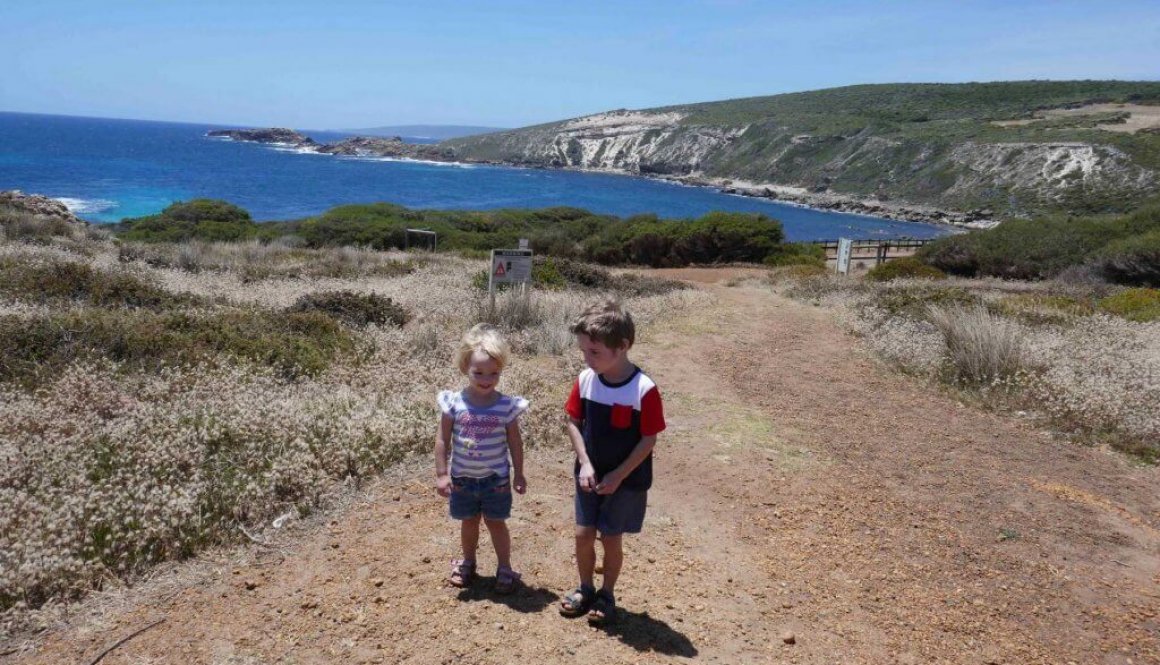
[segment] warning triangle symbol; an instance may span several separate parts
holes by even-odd
[[[503,262],[497,264],[495,272],[495,276],[504,276],[506,273]]]

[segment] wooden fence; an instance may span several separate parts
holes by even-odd
[[[882,240],[864,239],[852,241],[850,262],[852,266],[863,267],[872,267],[865,264],[872,261],[872,265],[878,265],[890,260],[910,256],[917,252],[919,248],[934,241],[932,239],[902,239]],[[825,252],[827,262],[836,262],[839,240],[812,241],[812,244],[821,246]]]

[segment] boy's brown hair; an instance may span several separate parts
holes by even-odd
[[[610,348],[619,348],[627,342],[628,348],[633,345],[635,338],[635,327],[631,316],[622,306],[618,300],[610,298],[592,305],[576,318],[569,331],[575,334],[584,334]]]

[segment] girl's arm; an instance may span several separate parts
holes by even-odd
[[[526,491],[526,480],[524,476],[524,452],[522,439],[519,427],[519,419],[516,418],[506,426],[508,445],[511,456],[514,473],[513,483],[512,487],[517,493],[522,494]]]
[[[443,497],[450,496],[451,484],[448,468],[448,463],[453,422],[450,416],[445,413],[441,415],[440,425],[437,431],[435,443],[435,464],[436,486],[437,492]]]

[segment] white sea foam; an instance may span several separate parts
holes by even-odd
[[[390,157],[383,157],[364,155],[340,155],[339,159],[347,159],[357,161],[386,162],[412,163],[439,166],[468,169],[476,168],[476,165],[456,162],[444,162],[440,161]]]
[[[117,202],[103,199],[85,199],[65,197],[54,197],[54,200],[61,202],[72,212],[76,214],[96,213],[106,211],[117,207]]]

